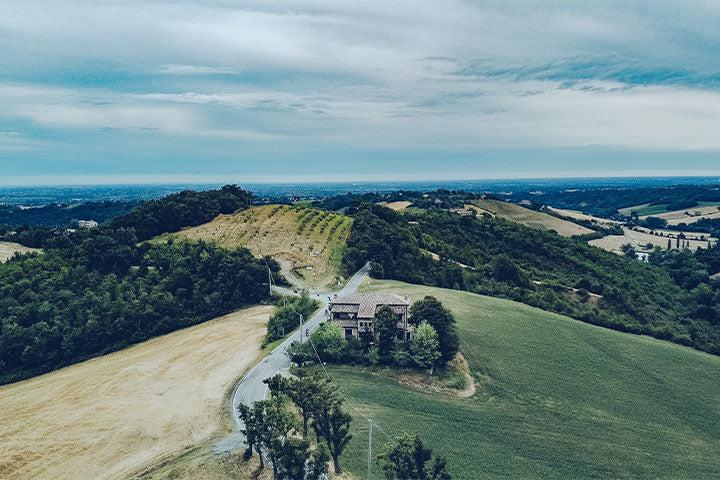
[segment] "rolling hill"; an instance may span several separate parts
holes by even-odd
[[[594,231],[566,220],[561,219],[545,213],[525,208],[519,205],[503,201],[487,199],[480,199],[472,202],[469,207],[477,210],[480,214],[485,213],[519,223],[529,227],[545,230],[553,230],[562,236],[568,237],[592,233]]]
[[[269,205],[251,208],[234,214],[220,215],[209,223],[186,229],[174,234],[163,235],[160,239],[176,238],[208,241],[225,248],[247,247],[257,256],[268,255],[276,259],[281,265],[283,274],[291,281],[302,279],[302,284],[314,287],[334,286],[341,276],[340,267],[342,252],[348,238],[352,222],[349,217],[304,206]]]
[[[467,359],[477,387],[477,394],[467,399],[407,388],[380,370],[351,367],[331,367],[330,373],[356,409],[372,416],[391,437],[404,432],[420,434],[438,453],[446,456],[454,479],[498,478],[717,478],[720,474],[720,460],[716,454],[720,445],[720,382],[720,358],[663,341],[600,328],[514,302],[457,291],[373,280],[371,289],[408,295],[415,300],[425,295],[435,295],[455,313],[461,340],[461,350]],[[346,466],[359,477],[364,477],[367,466],[367,425],[356,412],[352,428],[354,436],[343,458]],[[378,454],[388,441],[376,430],[375,446]]]

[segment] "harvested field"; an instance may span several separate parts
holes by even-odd
[[[581,212],[575,210],[561,209],[551,207],[547,207],[551,210],[557,214],[566,217],[578,220],[585,220],[593,222],[598,224],[602,226],[607,226],[622,225],[622,222],[617,221],[594,216],[585,214]]]
[[[225,412],[227,392],[244,371],[258,360],[267,321],[274,307],[260,306],[241,310],[211,321],[144,342],[135,346],[18,383],[0,387],[0,479],[89,479],[129,477],[162,460],[173,457],[227,429]]]
[[[671,244],[671,249],[678,249],[676,237],[679,232],[662,231],[663,236],[655,235],[642,231],[636,231],[623,227],[624,235],[612,235],[589,241],[588,244],[616,253],[622,253],[622,246],[626,244],[632,245],[636,248],[645,248],[647,244],[651,244],[655,247],[667,249],[669,239]],[[694,252],[698,247],[708,248],[709,244],[715,244],[717,239],[703,240],[695,240],[695,238],[699,238],[700,234],[692,233],[685,233],[690,240],[686,240],[688,244],[687,248]],[[668,235],[674,235],[670,238]]]
[[[16,243],[6,242],[0,242],[0,263],[6,261],[10,258],[16,253],[24,253],[36,251],[42,251],[38,249],[29,248],[22,245]]]
[[[396,211],[400,211],[405,209],[412,205],[412,202],[406,201],[396,201],[394,202],[379,202],[379,204]]]
[[[466,205],[466,208],[471,208],[476,210],[481,214],[486,212],[492,215],[522,224],[529,227],[545,230],[555,230],[560,236],[568,237],[592,233],[594,231],[566,220],[561,219],[549,214],[525,208],[519,205],[514,204],[497,200],[483,200],[474,201],[472,205]]]
[[[173,237],[192,240],[204,240],[226,248],[248,247],[257,256],[270,255],[281,264],[284,275],[291,281],[313,287],[324,287],[337,285],[340,274],[341,256],[349,235],[352,222],[351,218],[341,215],[303,206],[269,205],[249,209],[235,214],[221,215],[209,223],[184,230],[178,233],[159,237],[163,239]]]
[[[645,219],[649,216],[665,219],[669,225],[678,225],[682,223],[691,224],[703,219],[716,219],[720,218],[720,207],[717,205],[711,205],[707,206],[702,206],[653,215],[646,215],[639,218]]]

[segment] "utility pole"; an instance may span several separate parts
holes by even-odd
[[[269,267],[265,267],[268,269],[268,279],[269,295],[272,296],[272,282],[271,271]]]
[[[370,480],[372,479],[372,440],[373,424],[373,420],[369,418],[369,426],[368,449],[368,470],[367,479]]]

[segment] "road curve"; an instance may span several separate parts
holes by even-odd
[[[291,363],[286,351],[294,341],[299,341],[301,333],[304,340],[307,329],[311,334],[326,318],[326,309],[330,299],[336,295],[342,295],[355,292],[369,272],[369,263],[353,275],[339,292],[310,292],[310,296],[321,303],[321,307],[313,317],[303,325],[302,333],[299,329],[294,332],[244,376],[234,389],[230,402],[230,412],[234,422],[235,432],[215,445],[214,452],[218,454],[230,452],[239,448],[244,445],[244,439],[240,431],[242,424],[237,412],[238,404],[249,404],[266,398],[267,392],[267,385],[262,381],[290,368]],[[296,295],[295,291],[279,287],[272,287],[278,293],[289,295]]]

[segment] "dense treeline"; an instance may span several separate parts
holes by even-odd
[[[715,292],[707,275],[700,273],[698,281],[684,282],[685,274],[674,275],[659,261],[649,265],[612,254],[590,246],[581,240],[564,238],[551,232],[537,231],[502,219],[464,217],[437,210],[413,214],[400,214],[373,204],[360,209],[355,218],[343,262],[348,271],[354,271],[367,261],[373,262],[373,276],[464,290],[512,299],[589,322],[629,332],[646,334],[688,345],[714,353],[720,353],[720,318],[698,308],[698,288],[705,286]],[[703,265],[695,265],[695,271],[703,271]],[[435,261],[429,253],[439,256]]]
[[[102,223],[126,213],[140,205],[143,201],[114,201],[86,202],[75,205],[53,204],[35,208],[22,208],[14,206],[0,206],[0,224],[12,228],[22,226],[67,227],[74,226],[78,220],[93,220]]]
[[[136,208],[124,215],[113,220],[110,224],[112,228],[133,228],[139,241],[147,240],[163,233],[178,231],[183,228],[202,224],[211,220],[220,214],[227,214],[249,207],[254,197],[253,193],[243,190],[235,185],[226,185],[219,190],[203,191],[184,191],[156,200],[151,200]]]
[[[45,253],[21,256],[0,265],[0,383],[15,381],[101,354],[119,349],[137,342],[222,315],[246,305],[268,300],[266,263],[277,272],[279,268],[271,259],[257,260],[245,249],[228,251],[206,244],[138,245],[133,230],[98,228],[58,237]]]
[[[669,211],[695,207],[701,202],[720,202],[720,189],[714,185],[679,185],[664,187],[639,187],[635,188],[619,187],[601,187],[582,189],[575,189],[549,190],[541,192],[516,192],[508,197],[514,201],[529,200],[560,208],[579,210],[589,214],[609,218],[621,218],[618,209],[648,204],[653,205],[664,206]]]

